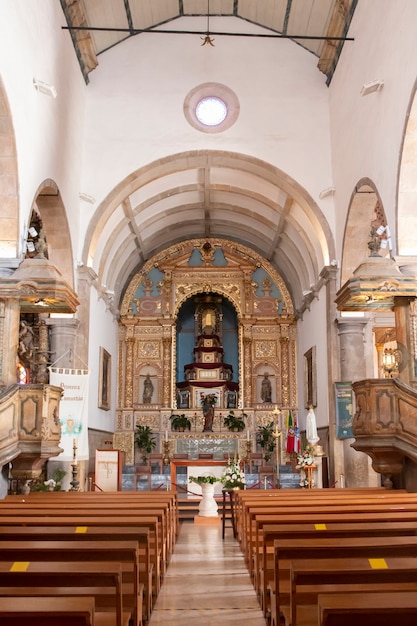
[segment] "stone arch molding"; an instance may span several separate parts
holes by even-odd
[[[317,282],[320,272],[335,256],[334,240],[328,222],[318,206],[304,188],[287,174],[269,163],[241,153],[201,150],[175,154],[146,165],[131,173],[111,190],[97,208],[87,230],[81,261],[96,272],[99,283],[115,293],[115,301],[119,301],[127,284],[148,259],[171,246],[186,239],[201,238],[209,234],[211,238],[224,237],[250,247],[269,260],[278,270],[290,289],[293,297]]]

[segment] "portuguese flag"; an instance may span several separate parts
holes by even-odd
[[[289,411],[287,416],[286,433],[287,438],[286,439],[286,453],[290,453],[294,451],[294,443],[295,435],[292,415],[291,411]]]

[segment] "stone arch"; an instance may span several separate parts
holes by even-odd
[[[404,130],[402,147],[399,167],[398,190],[397,213],[397,244],[398,254],[402,256],[413,256],[417,255],[417,225],[415,217],[415,209],[417,201],[417,85],[417,81],[414,86]]]
[[[18,180],[18,171],[15,138],[14,130],[7,97],[3,84],[0,77],[0,258],[16,258],[18,253],[19,211]]]
[[[32,207],[32,211],[37,211],[41,218],[46,237],[48,248],[48,256],[50,261],[61,273],[68,284],[72,287],[74,286],[74,265],[70,231],[66,212],[62,198],[58,187],[54,181],[50,179],[46,179],[38,187]]]
[[[371,225],[375,223],[386,225],[386,220],[385,213],[380,196],[376,187],[372,180],[368,178],[362,178],[356,185],[351,197],[345,229],[342,257],[341,279],[342,285],[350,278],[357,267],[369,256],[370,252],[368,246],[370,235]],[[386,255],[381,250],[380,255]]]

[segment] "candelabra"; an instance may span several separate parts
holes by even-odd
[[[171,461],[170,452],[170,444],[168,439],[166,439],[163,443],[163,463],[166,467],[167,466],[169,465]]]
[[[79,491],[78,470],[78,464],[76,456],[77,456],[77,448],[76,439],[74,439],[73,442],[73,461],[71,465],[72,469],[72,480],[70,483],[71,487],[70,491]]]
[[[273,434],[275,442],[276,466],[276,487],[280,489],[280,438],[282,433],[279,429],[278,421],[280,413],[279,409],[275,409],[274,413],[277,415],[277,420]]]
[[[249,438],[246,442],[246,451],[245,462],[248,463],[249,463],[250,459],[250,455],[252,451],[252,443],[250,439]]]

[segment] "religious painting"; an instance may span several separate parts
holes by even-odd
[[[98,408],[106,410],[110,410],[111,402],[111,355],[102,347],[100,347],[99,360],[99,375],[98,398]]]
[[[317,405],[317,382],[316,359],[316,346],[312,346],[304,355],[304,400],[305,408],[308,409],[311,407],[315,408]]]

